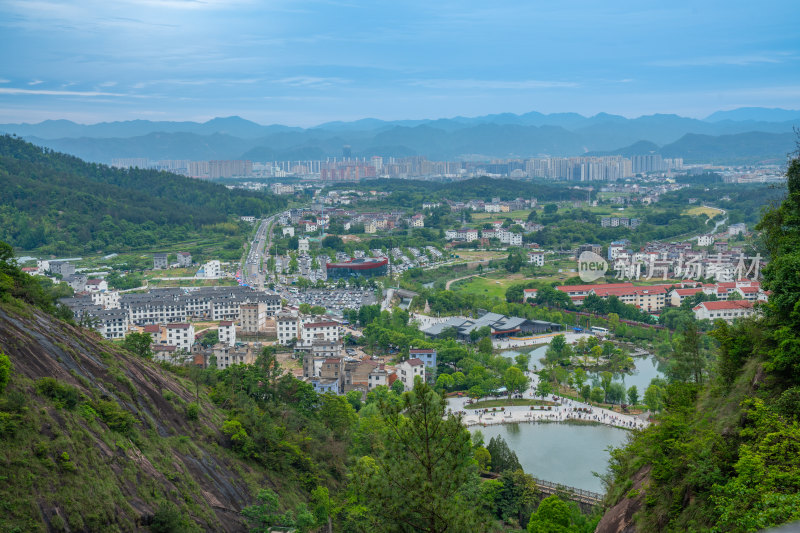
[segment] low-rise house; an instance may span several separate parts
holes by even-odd
[[[178,267],[190,267],[192,264],[192,257],[191,253],[187,252],[178,252],[177,257]]]
[[[168,268],[168,254],[164,253],[156,253],[153,257],[153,269],[155,270],[164,269]]]
[[[409,358],[416,358],[422,361],[425,367],[428,368],[436,369],[437,365],[437,353],[436,349],[431,348],[427,348],[423,349],[409,349]]]
[[[108,290],[108,285],[106,281],[102,279],[88,279],[85,284],[85,288],[87,292],[94,293],[103,292]]]
[[[533,252],[528,252],[528,263],[532,264],[536,266],[544,266],[544,252],[535,251]]]
[[[425,365],[419,358],[413,358],[402,362],[397,365],[397,372],[398,378],[403,384],[406,390],[413,390],[415,377],[419,376],[424,382],[425,378]]]
[[[753,315],[755,312],[753,302],[746,300],[729,300],[725,301],[714,301],[702,302],[693,308],[693,312],[698,320],[715,320],[720,319],[727,322],[731,322],[739,318],[744,318]]]

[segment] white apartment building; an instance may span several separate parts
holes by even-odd
[[[189,353],[194,342],[195,333],[193,324],[183,323],[176,323],[166,325],[167,341],[167,345],[174,346],[179,350],[182,350]]]
[[[303,324],[301,333],[303,344],[309,344],[316,340],[323,340],[327,341],[338,342],[340,338],[339,331],[339,325],[337,322],[329,321],[324,321],[322,322],[311,322]]]
[[[299,338],[299,321],[297,316],[286,314],[278,314],[276,318],[276,330],[278,342],[283,345],[288,345],[293,340]]]
[[[294,227],[290,226],[287,226],[282,228],[282,236],[285,237],[294,237],[295,235],[295,231]]]
[[[227,346],[231,347],[235,346],[236,342],[236,327],[233,321],[220,321],[218,328],[218,332],[219,342]]]
[[[206,262],[203,268],[204,272],[204,277],[209,278],[219,278],[221,275],[221,265],[220,261],[216,260],[213,260]]]
[[[301,253],[308,253],[309,251],[310,246],[310,242],[308,238],[300,238],[298,241],[298,252]]]
[[[532,264],[536,266],[544,266],[544,252],[528,252],[528,263]]]
[[[424,382],[425,378],[425,365],[419,358],[413,358],[402,362],[397,365],[397,374],[398,378],[403,384],[406,390],[411,390],[414,386],[414,379],[416,376],[420,376]]]
[[[709,246],[713,244],[715,239],[712,235],[699,235],[697,241],[699,247],[704,247]]]
[[[108,291],[104,292],[100,292],[92,293],[91,296],[92,301],[95,305],[99,305],[105,309],[116,309],[120,307],[120,295],[118,291]]]

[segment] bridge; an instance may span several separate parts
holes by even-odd
[[[588,506],[593,506],[602,504],[604,496],[603,494],[548,481],[534,478],[538,490],[544,495],[557,495],[562,496],[572,501]],[[481,477],[487,479],[498,479],[500,474],[489,472],[482,472]]]
[[[543,493],[549,495],[557,494],[563,495],[576,502],[591,505],[598,505],[602,503],[604,495],[599,493],[538,479],[535,480],[538,489]]]

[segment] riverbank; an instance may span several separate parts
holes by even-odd
[[[514,424],[536,422],[587,423],[605,425],[627,430],[642,429],[648,426],[649,422],[636,416],[623,414],[591,406],[571,400],[562,400],[550,409],[532,409],[523,407],[505,406],[503,411],[490,411],[486,409],[471,409],[469,405],[457,410],[451,407],[453,412],[462,414],[462,422],[467,426],[486,426],[500,424]]]

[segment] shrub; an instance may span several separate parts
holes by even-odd
[[[182,531],[182,519],[181,512],[175,504],[167,501],[163,501],[159,505],[154,515],[150,526],[150,530],[155,533],[172,533]]]
[[[133,428],[137,421],[135,417],[129,412],[120,407],[117,403],[112,401],[100,400],[94,406],[95,411],[99,414],[100,418],[112,429],[129,436]]]
[[[186,418],[191,421],[197,420],[199,416],[200,408],[196,402],[193,402],[187,405],[186,412]]]
[[[70,385],[61,383],[57,380],[51,377],[43,377],[36,381],[36,392],[39,394],[52,400],[57,407],[71,410],[75,408],[79,402],[80,398],[80,393],[76,388]]]

